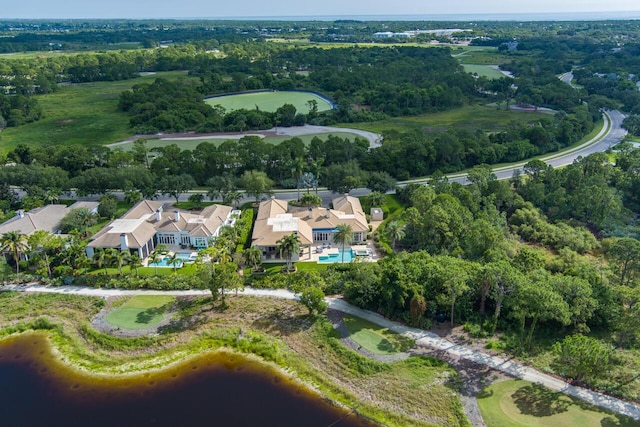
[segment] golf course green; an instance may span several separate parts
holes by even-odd
[[[152,296],[139,295],[133,297],[127,301],[121,306],[107,315],[106,320],[110,323],[121,328],[133,330],[153,327],[161,322],[165,314],[169,309],[175,300],[175,298],[171,296],[152,295]]]
[[[205,99],[205,102],[213,106],[220,105],[228,111],[243,109],[251,110],[256,108],[262,111],[270,112],[274,112],[285,104],[290,104],[294,105],[298,113],[308,114],[310,108],[309,101],[314,100],[317,102],[317,108],[318,112],[324,111],[332,109],[331,103],[324,98],[311,92],[291,91],[265,91],[263,92],[255,92],[218,96]]]

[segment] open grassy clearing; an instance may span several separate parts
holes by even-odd
[[[221,145],[224,141],[239,141],[238,137],[225,137],[215,138],[203,136],[202,138],[190,139],[147,139],[147,147],[151,149],[153,148],[164,147],[172,144],[176,144],[183,150],[194,150],[200,144],[204,142],[208,142],[217,146]],[[310,144],[311,140],[315,137],[325,140],[331,135],[352,140],[358,135],[346,132],[332,132],[330,133],[321,133],[310,135],[302,135],[298,136],[306,145]],[[292,136],[278,136],[274,137],[267,137],[263,140],[270,144],[277,145],[286,140],[292,139]],[[133,142],[126,143],[111,147],[113,149],[118,148],[124,151],[130,151],[133,147]],[[261,131],[250,131],[250,134],[257,134]]]
[[[506,76],[491,65],[464,64],[462,64],[465,71],[472,74],[477,74],[478,76],[482,76],[486,77],[490,79],[498,79]]]
[[[331,104],[323,98],[315,94],[308,92],[286,91],[270,91],[268,92],[255,92],[212,97],[206,99],[205,102],[213,106],[219,104],[228,111],[243,109],[251,110],[256,109],[269,112],[274,112],[286,103],[294,105],[298,113],[308,114],[310,106],[306,103],[314,99],[317,103],[318,111],[326,111],[332,108]]]
[[[545,116],[541,113],[498,110],[478,105],[470,105],[448,111],[409,117],[397,117],[375,122],[359,123],[353,123],[337,126],[359,129],[379,133],[393,129],[403,132],[419,129],[435,132],[443,132],[452,127],[466,129],[472,131],[480,129],[486,132],[495,132],[508,129],[512,123],[535,123]]]
[[[184,329],[177,327],[155,337],[121,338],[95,331],[88,322],[104,305],[104,299],[71,295],[6,293],[0,293],[0,336],[35,329],[44,330],[65,362],[85,371],[108,374],[139,373],[151,369],[161,369],[169,364],[203,352],[224,348],[255,355],[267,362],[280,366],[304,382],[312,385],[330,399],[350,407],[357,407],[358,412],[389,426],[469,426],[455,391],[456,373],[445,364],[432,358],[412,357],[401,362],[383,363],[367,359],[343,346],[331,324],[322,318],[315,321],[306,315],[306,309],[296,302],[278,299],[241,296],[228,298],[229,309],[222,311],[213,306],[210,298],[179,298],[176,317],[184,323]]]
[[[169,296],[155,295],[151,296],[145,295],[139,295],[131,298],[121,306],[107,315],[106,320],[110,323],[121,328],[128,329],[140,329],[154,326],[161,322],[165,314],[174,302],[176,298]]]
[[[526,55],[517,53],[509,55],[501,53],[495,48],[470,49],[467,47],[460,51],[457,50],[452,53],[463,63],[466,64],[489,65],[493,65],[502,64],[510,62],[513,56],[526,56]]]
[[[82,49],[74,50],[62,50],[40,51],[17,52],[0,54],[0,59],[16,60],[40,58],[44,58],[61,57],[80,54],[95,54],[104,53],[110,51],[133,50],[141,49],[142,44],[139,42],[121,42],[123,43],[103,44],[84,44]]]
[[[114,82],[100,82],[69,85],[61,85],[56,93],[36,96],[44,114],[44,118],[36,122],[5,129],[0,137],[0,150],[5,152],[20,144],[35,145],[100,145],[125,139],[131,136],[128,114],[116,110],[120,93],[136,84],[153,82],[157,78],[175,79],[179,77],[186,77],[186,72],[161,72],[129,80]]]
[[[350,316],[343,316],[343,320],[345,325],[349,331],[350,337],[361,346],[373,353],[386,355],[405,351],[411,348],[415,345],[414,341],[408,338],[374,324],[358,317]]]
[[[478,398],[478,403],[483,417],[488,427],[511,427],[516,426],[533,427],[579,426],[584,427],[628,427],[640,425],[637,421],[606,411],[568,396],[522,380],[509,380],[495,383],[485,389]]]

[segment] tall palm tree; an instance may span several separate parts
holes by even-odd
[[[163,254],[156,250],[149,257],[149,263],[154,264],[154,275],[158,275],[157,274],[158,263],[163,259]]]
[[[314,185],[315,183],[315,192],[317,196],[318,194],[318,184],[320,177],[321,172],[324,159],[317,159],[315,160],[314,160],[309,163],[309,167],[311,171],[315,178]]]
[[[168,257],[167,261],[167,265],[173,265],[174,273],[175,274],[177,274],[177,266],[183,261],[179,258],[178,257],[178,253],[174,252]]]
[[[342,253],[341,251],[342,258],[341,262],[344,263],[344,249],[346,244],[351,244],[353,237],[353,230],[351,226],[346,224],[341,224],[336,227],[336,232],[334,233],[333,240],[335,242],[342,245]]]
[[[128,251],[119,251],[115,254],[114,259],[115,262],[119,272],[119,275],[122,276],[122,269],[124,265],[128,264],[129,260],[131,257],[130,253]]]
[[[251,247],[243,250],[243,257],[247,265],[252,265],[254,271],[258,270],[258,266],[260,263],[262,256],[262,251],[256,247]]]
[[[11,253],[16,265],[16,274],[19,274],[19,266],[20,254],[26,252],[28,249],[27,238],[25,234],[21,234],[17,231],[10,231],[3,234],[1,240],[1,247],[0,252],[9,252]]]
[[[138,253],[134,253],[133,255],[129,255],[127,262],[128,265],[131,273],[134,269],[135,271],[136,278],[139,274],[139,269],[142,265],[142,260],[139,256]]]
[[[406,225],[401,224],[397,221],[390,221],[386,226],[384,231],[387,236],[392,239],[392,248],[396,250],[396,245],[397,241],[402,240],[405,236],[405,231]]]
[[[298,252],[300,245],[299,237],[296,233],[292,233],[292,234],[285,236],[277,241],[276,240],[277,247],[282,257],[283,253],[286,261],[287,271],[289,273],[292,269],[292,255]]]
[[[108,273],[107,266],[108,256],[106,252],[103,248],[97,248],[93,256],[93,260],[97,266],[99,268],[100,268],[104,267],[105,275],[109,274]]]
[[[301,200],[300,199],[300,179],[304,171],[305,165],[305,161],[301,158],[297,158],[291,161],[291,171],[293,176],[296,181],[297,195],[297,201]]]

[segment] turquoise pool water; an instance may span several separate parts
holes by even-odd
[[[320,255],[319,258],[318,263],[340,263],[342,262],[347,263],[351,262],[353,258],[353,254],[351,249],[344,249],[344,259],[343,256],[343,250],[339,248],[339,253],[335,254],[324,255]]]
[[[168,264],[168,262],[170,258],[169,257],[165,257],[156,263],[149,263],[148,265],[149,267],[168,268],[174,268],[174,264]],[[178,258],[180,259],[175,266],[177,268],[181,268],[183,265],[185,260],[186,259],[179,256]],[[188,258],[188,254],[186,254],[187,256],[187,260]]]

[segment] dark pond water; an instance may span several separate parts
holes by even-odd
[[[369,422],[336,408],[300,387],[274,369],[236,355],[206,355],[161,372],[145,374],[135,377],[90,377],[69,369],[55,359],[46,339],[40,335],[25,335],[0,342],[0,423],[3,427],[26,426],[170,426],[317,426],[321,427],[372,426]]]

